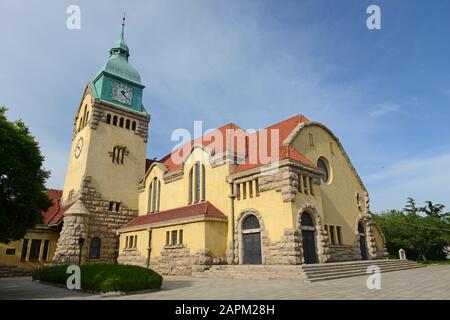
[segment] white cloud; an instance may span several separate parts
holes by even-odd
[[[380,105],[379,105],[377,109],[372,111],[369,113],[371,117],[379,117],[387,114],[390,113],[399,111],[400,107],[400,105],[399,104],[389,103],[384,103]]]

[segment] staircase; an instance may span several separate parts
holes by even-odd
[[[409,260],[375,260],[369,261],[358,261],[334,263],[303,265],[302,269],[306,277],[307,282],[311,282],[336,279],[364,275],[368,275],[367,271],[367,267],[375,265],[379,267],[382,273],[387,272],[405,270],[425,267],[425,266]],[[371,275],[374,272],[370,272]]]
[[[370,261],[358,261],[318,264],[290,265],[213,265],[210,269],[203,272],[193,272],[193,277],[206,278],[241,279],[256,280],[262,280],[285,279],[300,280],[306,282],[312,282],[350,277],[356,276],[367,275],[367,268],[374,265],[378,266],[381,272],[387,272],[418,268],[422,268],[426,266],[407,260],[372,260]]]
[[[14,266],[7,266],[9,265],[0,264],[0,278],[12,277],[31,276],[32,272],[32,270],[24,270],[23,268],[19,268]]]

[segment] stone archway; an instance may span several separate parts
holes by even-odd
[[[374,235],[374,231],[375,225],[372,219],[372,215],[365,213],[367,214],[360,214],[356,222],[354,227],[356,238],[356,242],[355,246],[360,250],[362,260],[369,260],[374,259],[378,257],[377,251],[376,240]],[[380,254],[384,256],[384,252]],[[365,253],[367,254],[365,257]]]
[[[255,238],[259,236],[260,250],[260,260],[258,264],[265,264],[267,255],[268,245],[271,242],[268,238],[262,218],[258,211],[254,209],[246,209],[240,213],[238,220],[237,218],[235,233],[235,264],[242,264],[246,263],[245,257],[244,247],[245,249],[244,240],[254,242]],[[260,228],[254,229],[250,229],[244,230],[243,224],[248,217],[253,216],[256,218]],[[253,234],[251,239],[244,239],[244,234]]]
[[[305,242],[304,236],[309,236],[309,242],[312,242],[311,235],[313,235],[314,243],[315,247],[316,263],[323,263],[327,262],[329,258],[328,250],[328,239],[323,227],[320,216],[317,212],[314,206],[310,204],[304,204],[299,211],[297,221],[297,228],[303,232],[300,232],[300,243],[302,243],[301,253],[300,254],[302,263],[311,263],[309,259],[305,259],[305,253],[310,257],[311,252],[306,252],[303,246]],[[302,217],[303,214],[306,214],[310,217],[312,226],[302,226]],[[307,234],[302,231],[307,231],[314,232],[311,234]],[[303,222],[305,222],[304,218]]]

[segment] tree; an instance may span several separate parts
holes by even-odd
[[[21,120],[13,122],[6,119],[6,107],[0,107],[0,159],[0,243],[8,243],[13,240],[20,240],[25,234],[27,229],[33,228],[37,224],[42,223],[42,217],[41,212],[48,210],[52,203],[48,197],[46,191],[45,183],[49,176],[50,172],[43,169],[43,157],[40,152],[38,144],[30,134],[28,129]]]
[[[408,198],[404,211],[390,210],[374,216],[374,219],[381,229],[386,239],[386,246],[389,253],[393,255],[397,255],[400,248],[405,249],[409,258],[414,259],[420,258],[423,260],[432,259],[437,260],[445,258],[444,248],[450,243],[450,223],[444,214],[439,213],[446,207],[432,205],[428,209],[431,213],[424,216],[419,214],[423,208],[416,208],[414,199]]]
[[[439,218],[440,219],[444,219],[450,213],[443,213],[445,206],[441,204],[433,204],[432,201],[427,201],[424,203],[427,205],[421,208],[420,207],[420,211],[425,213],[426,214],[431,217]]]
[[[416,207],[416,204],[414,199],[408,196],[406,204],[403,210],[403,212],[407,213],[409,215],[416,215],[417,213],[417,212],[421,209]]]

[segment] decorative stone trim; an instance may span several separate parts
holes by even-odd
[[[243,240],[242,223],[247,216],[252,215],[256,216],[258,218],[260,226],[261,244],[261,256],[262,264],[266,264],[266,258],[269,254],[270,239],[268,238],[268,234],[265,228],[263,219],[257,210],[249,208],[245,210],[240,213],[238,218],[236,222],[236,225],[234,237],[235,245],[234,260],[234,264],[243,264],[243,254],[244,256],[243,247]],[[232,251],[227,249],[227,261],[232,260]]]
[[[295,229],[290,228],[286,228],[283,235],[279,241],[274,242],[270,243],[269,248],[269,253],[266,259],[267,264],[280,265],[297,265],[302,263],[302,251],[301,242],[300,231]]]
[[[354,231],[355,229],[356,241],[355,245],[360,249],[359,240],[360,238],[358,230],[358,223],[362,223],[364,227],[366,235],[366,239],[368,254],[368,259],[374,259],[386,256],[385,255],[385,250],[384,248],[383,252],[377,252],[375,236],[374,235],[373,228],[376,227],[371,215],[366,213],[367,214],[360,214],[355,224]],[[385,242],[384,241],[383,247],[385,248]]]
[[[301,207],[297,216],[297,225],[299,230],[301,230],[301,216],[304,212],[309,213],[314,223],[316,235],[316,249],[317,257],[320,263],[326,263],[330,259],[329,244],[329,239],[327,234],[322,224],[320,216],[315,208],[312,204],[307,203]],[[302,247],[301,254],[301,262],[304,263],[303,249]],[[302,236],[300,231],[299,238],[300,244],[303,241]]]
[[[281,192],[282,196],[283,202],[294,202],[296,198],[298,191],[298,177],[300,174],[304,176],[311,177],[314,184],[316,185],[320,185],[320,175],[306,170],[302,166],[289,165],[278,168],[280,169],[275,171],[270,175],[261,175],[259,178],[259,189],[261,193],[266,191],[273,190]]]

